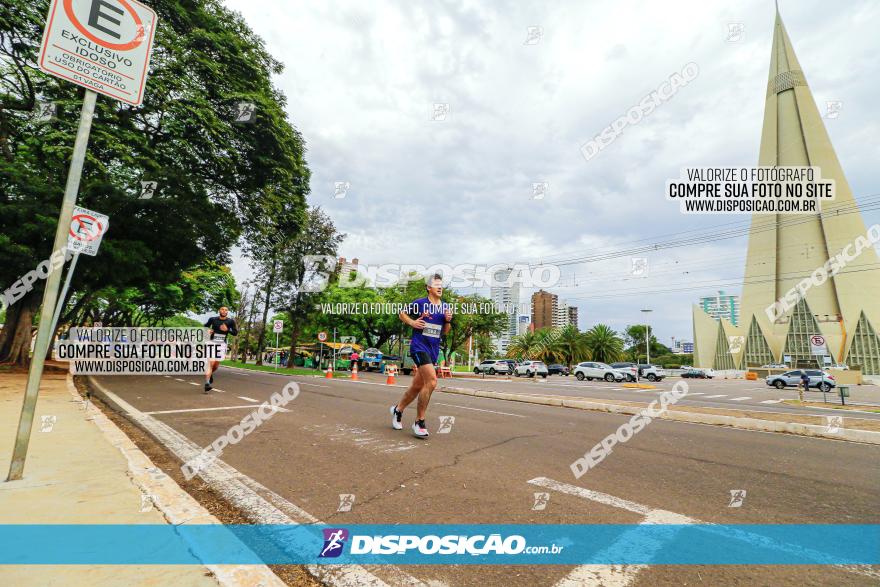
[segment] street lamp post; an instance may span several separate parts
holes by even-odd
[[[651,312],[651,309],[643,309],[640,311],[646,314],[645,320],[646,332],[646,363],[650,365],[650,327],[648,323],[647,314]]]

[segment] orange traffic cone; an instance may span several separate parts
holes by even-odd
[[[388,375],[386,381],[386,385],[395,385],[396,383],[395,377],[396,373],[396,366],[391,366],[387,369]]]
[[[328,364],[328,368],[325,375],[325,378],[332,379],[333,377],[333,371],[332,364]]]
[[[355,362],[352,367],[352,371],[350,379],[353,381],[358,381],[358,374],[357,363]]]

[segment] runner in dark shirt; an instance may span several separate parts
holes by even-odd
[[[224,306],[219,308],[219,316],[212,317],[203,325],[209,329],[209,343],[218,346],[218,351],[217,356],[222,358],[226,356],[228,336],[237,336],[238,332],[235,322],[232,318],[228,316],[228,308]],[[218,369],[220,364],[220,360],[211,360],[206,375],[206,380],[204,386],[204,392],[207,393],[212,389],[213,379],[213,375]]]
[[[439,355],[441,335],[447,334],[451,327],[452,311],[448,304],[441,302],[443,287],[442,275],[434,274],[426,285],[428,295],[411,303],[413,314],[418,317],[414,319],[406,312],[401,312],[399,316],[401,320],[413,329],[410,347],[410,354],[416,366],[415,374],[411,383],[398,404],[391,407],[393,429],[402,429],[402,411],[417,397],[417,419],[412,428],[415,435],[420,438],[425,438],[429,435],[425,422],[426,412],[431,395],[437,384],[435,365]]]

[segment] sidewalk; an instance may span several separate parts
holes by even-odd
[[[0,373],[0,524],[202,524],[221,523],[159,469],[98,409],[81,400],[65,373],[47,372],[43,378],[23,480],[6,482],[25,386],[26,374]],[[155,565],[133,566],[41,565],[37,566],[0,566],[0,584],[22,586],[68,585],[109,586],[169,585],[182,586],[251,585],[275,586],[284,584],[265,566],[241,566]]]

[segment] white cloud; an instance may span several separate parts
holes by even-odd
[[[306,139],[312,178],[310,203],[323,206],[347,237],[339,254],[366,262],[453,263],[531,261],[556,253],[615,248],[635,240],[722,225],[746,217],[686,218],[662,196],[664,183],[686,165],[752,165],[757,161],[773,26],[773,4],[756,0],[721,6],[699,1],[537,4],[456,2],[285,2],[262,0],[226,0],[226,5],[241,12],[287,70],[275,81],[288,97],[290,118]],[[868,1],[848,3],[845,10],[812,0],[782,3],[782,13],[800,61],[820,107],[829,99],[844,101],[840,119],[825,122],[856,196],[877,193],[873,172],[880,149],[874,140],[880,129],[873,107],[878,72],[876,31],[880,24],[880,7]],[[653,253],[649,278],[636,282],[629,277],[629,258],[564,269],[593,280],[558,294],[580,307],[581,327],[604,321],[618,328],[642,319],[639,310],[649,304],[658,337],[691,339],[690,303],[717,290],[711,283],[742,279],[745,238]],[[690,61],[700,65],[699,77],[587,163],[578,148]],[[636,287],[649,291],[689,287],[700,288],[676,293],[597,298],[598,294]],[[729,22],[744,24],[742,41],[726,42]],[[431,121],[433,103],[449,103],[447,120]],[[538,44],[524,44],[529,26],[542,26],[543,36]],[[532,182],[550,182],[546,198],[532,200]],[[352,182],[345,199],[334,199],[335,181]],[[234,270],[241,278],[249,272],[240,258]],[[867,223],[880,221],[878,212],[867,212]]]

